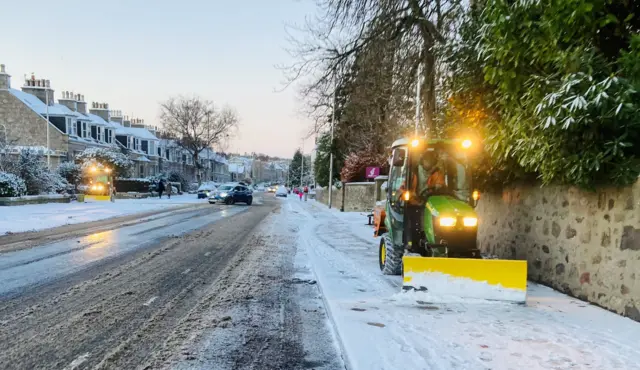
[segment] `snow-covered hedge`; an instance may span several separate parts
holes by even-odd
[[[21,196],[25,194],[27,190],[24,180],[19,177],[15,175],[10,173],[0,172],[0,197],[14,197]]]
[[[87,168],[93,166],[107,166],[113,169],[114,173],[117,177],[127,177],[133,165],[133,161],[125,154],[117,150],[105,148],[92,147],[86,149],[76,157],[82,164],[83,168]]]
[[[65,162],[61,163],[57,169],[57,173],[69,183],[75,186],[80,183],[82,175],[82,167],[74,162]]]

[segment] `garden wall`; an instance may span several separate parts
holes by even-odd
[[[527,260],[529,278],[579,298],[640,321],[640,193],[640,184],[620,189],[614,188],[601,189],[596,192],[589,192],[570,187],[548,187],[544,188],[525,186],[511,188],[500,194],[483,194],[477,209],[480,219],[478,240],[482,250],[502,258]]]
[[[33,196],[11,197],[0,197],[0,206],[17,206],[35,204],[58,203],[70,203],[71,199],[69,196],[63,195],[35,195]]]

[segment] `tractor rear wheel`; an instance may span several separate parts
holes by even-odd
[[[394,246],[389,233],[384,233],[381,238],[379,250],[379,265],[383,274],[388,275],[400,275],[402,272],[402,262],[403,248],[396,246]]]

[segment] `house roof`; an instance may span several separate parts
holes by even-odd
[[[147,129],[143,128],[126,127],[114,122],[110,122],[115,125],[116,135],[123,135],[137,137],[142,139],[149,140],[159,141],[159,139]]]
[[[10,88],[9,92],[38,114],[43,115],[47,114],[47,105],[34,95],[24,92],[20,90]],[[55,104],[48,107],[48,114],[56,116],[74,116],[73,112],[65,106],[59,104]]]

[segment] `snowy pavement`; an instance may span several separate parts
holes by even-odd
[[[158,210],[169,209],[191,204],[207,204],[207,199],[198,199],[196,194],[185,194],[183,195],[175,195],[170,199],[164,198],[124,199],[119,199],[114,202],[98,201],[82,203],[72,202],[67,204],[57,203],[4,207],[0,207],[0,235],[10,233],[41,230],[60,226],[106,219],[121,216]]]
[[[292,220],[300,227],[298,234],[299,250],[296,262],[311,271],[317,280],[342,349],[345,362],[350,369],[576,369],[637,369],[640,363],[640,323],[617,315],[539,285],[529,283],[527,305],[479,301],[452,301],[420,293],[400,293],[402,281],[399,276],[383,276],[378,269],[377,251],[379,240],[375,238],[362,213],[340,213],[314,201],[302,202],[293,198],[283,199],[283,225]]]

